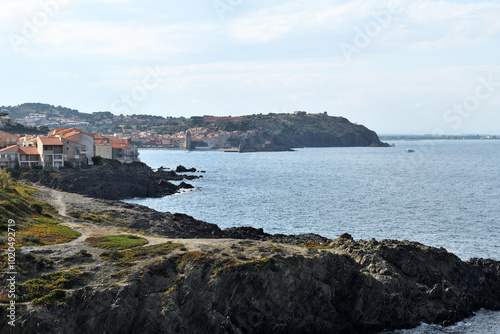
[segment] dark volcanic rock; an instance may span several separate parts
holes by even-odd
[[[140,197],[161,197],[173,194],[179,190],[179,187],[167,181],[170,180],[181,180],[185,177],[177,175],[175,172],[167,172],[163,171],[155,172],[146,164],[137,162],[129,164],[124,164],[115,161],[111,162],[107,162],[100,166],[95,166],[89,169],[75,170],[64,169],[58,172],[46,170],[45,171],[33,170],[24,172],[20,175],[20,179],[25,179],[55,189],[59,189],[63,191],[80,194],[96,198],[107,199],[126,199]]]
[[[315,257],[275,255],[262,262],[249,262],[236,266],[228,265],[224,268],[209,255],[186,261],[181,272],[178,265],[182,255],[151,262],[144,267],[141,272],[130,277],[126,284],[118,286],[89,286],[77,289],[65,300],[66,307],[37,308],[28,313],[20,306],[18,316],[24,328],[35,328],[41,333],[300,333],[375,333],[380,331],[418,326],[421,322],[447,324],[467,316],[480,307],[490,305],[494,310],[499,308],[498,294],[489,294],[500,281],[499,262],[488,260],[474,260],[467,264],[445,250],[427,247],[417,243],[390,241],[357,242],[341,237],[331,244],[345,250],[343,255],[330,252],[318,253]],[[12,333],[22,333],[24,329],[19,326],[12,328]],[[6,316],[2,314],[0,321],[3,329]]]
[[[179,173],[191,172],[195,172],[197,171],[195,167],[188,169],[185,167],[181,165],[179,165],[178,167],[177,165],[176,172]]]

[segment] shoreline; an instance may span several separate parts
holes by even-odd
[[[445,250],[426,246],[416,242],[389,240],[355,240],[347,233],[334,240],[315,235],[294,236],[270,235],[258,229],[244,227],[222,230],[216,225],[200,221],[183,214],[161,213],[140,205],[92,198],[37,186],[39,197],[55,207],[64,224],[80,232],[80,237],[68,243],[45,246],[24,246],[21,250],[22,261],[28,261],[30,254],[36,258],[44,257],[53,261],[52,268],[38,268],[23,280],[74,267],[84,273],[85,280],[66,292],[65,306],[35,307],[23,302],[18,307],[19,320],[27,326],[42,324],[40,330],[53,333],[86,333],[105,328],[110,332],[139,333],[144,328],[131,319],[142,319],[165,332],[189,333],[197,331],[229,333],[244,330],[262,333],[273,331],[280,333],[299,332],[372,333],[393,329],[415,327],[422,322],[449,325],[465,318],[481,308],[500,310],[500,261],[473,259],[465,262]],[[102,258],[106,250],[92,247],[85,239],[104,235],[134,235],[145,238],[150,243],[142,247],[146,255],[123,266],[122,261]],[[167,252],[148,255],[147,248],[175,247]],[[79,217],[100,217],[98,222],[91,219],[74,218],[76,211]],[[77,256],[83,250],[92,256],[88,258]],[[248,314],[259,321],[250,324]],[[111,307],[114,300],[121,300],[116,307]],[[169,313],[160,313],[168,304]],[[283,327],[277,331],[275,326],[281,323]],[[58,317],[67,321],[57,322]]]

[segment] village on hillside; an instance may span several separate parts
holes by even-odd
[[[65,128],[77,128],[89,132],[104,133],[106,137],[113,137],[128,138],[137,148],[157,148],[186,149],[186,134],[190,131],[192,149],[226,149],[236,145],[240,142],[256,135],[258,131],[247,126],[245,117],[219,117],[209,116],[185,118],[181,116],[177,118],[145,115],[115,115],[109,112],[97,112],[90,114],[85,114],[71,109],[40,104],[27,104],[17,107],[0,109],[6,115],[1,117],[0,130],[3,126],[17,123],[29,127],[43,129],[47,132],[52,129]],[[17,116],[5,116],[10,113]],[[24,110],[19,112],[16,108]]]

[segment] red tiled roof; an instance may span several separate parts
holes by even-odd
[[[18,147],[17,145],[13,145],[11,146],[10,146],[0,150],[0,152],[3,152],[11,149],[14,148]]]
[[[46,137],[38,137],[42,143],[42,145],[55,146],[62,146],[63,144],[60,138]]]
[[[130,149],[131,147],[132,146],[125,144],[127,143],[117,143],[113,142],[112,144],[112,148],[117,148]]]
[[[38,149],[35,147],[19,147],[19,154],[24,155],[39,155]]]
[[[74,128],[57,128],[53,131],[53,135],[64,135],[75,132],[75,134],[80,133],[86,134],[87,135],[92,136],[94,135],[86,131]],[[73,133],[72,135],[74,135]]]

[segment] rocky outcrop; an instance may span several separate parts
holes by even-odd
[[[304,113],[295,115],[283,114],[273,115],[272,117],[260,116],[255,116],[253,122],[261,131],[257,140],[261,144],[268,140],[274,147],[286,147],[290,148],[305,147],[388,147],[388,144],[381,142],[377,134],[363,125],[352,123],[347,118],[329,116],[326,114],[309,114]]]
[[[488,260],[475,260],[464,262],[446,251],[407,241],[355,241],[348,236],[343,236],[309,256],[280,254],[272,254],[236,264],[213,253],[187,253],[164,257],[149,263],[131,275],[127,281],[113,286],[88,286],[78,288],[66,298],[64,307],[37,307],[19,306],[19,324],[9,333],[24,333],[27,328],[36,328],[38,333],[288,333],[375,333],[385,330],[414,327],[423,322],[447,325],[468,316],[481,307],[500,309],[500,301],[497,288],[500,281],[499,262]],[[6,322],[3,313],[0,322]],[[2,332],[8,327],[2,323]]]
[[[117,200],[141,197],[161,197],[173,194],[177,192],[182,188],[190,188],[185,183],[180,186],[175,185],[168,181],[175,180],[194,179],[199,177],[195,175],[180,175],[172,171],[159,170],[155,172],[146,164],[137,162],[129,164],[122,164],[116,161],[108,161],[101,165],[86,169],[70,169],[66,168],[59,171],[45,170],[34,170],[24,171],[19,174],[19,179],[27,180],[51,188],[84,195],[96,198]]]
[[[177,167],[175,172],[178,173],[192,172],[196,172],[197,171],[194,167],[189,169],[183,166],[184,165],[181,165],[177,166]]]

